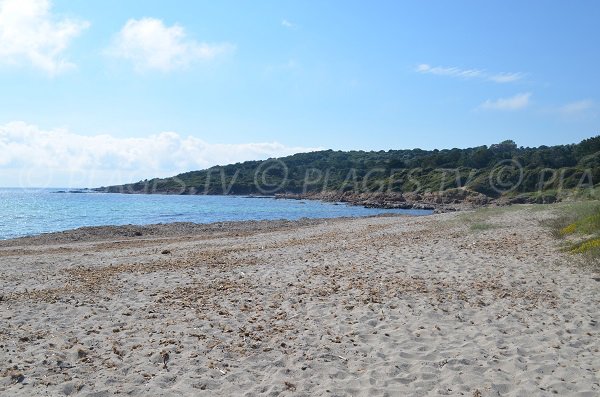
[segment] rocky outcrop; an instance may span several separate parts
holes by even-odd
[[[464,189],[452,189],[441,192],[408,193],[388,192],[379,192],[365,193],[330,191],[320,192],[310,192],[303,194],[276,194],[275,197],[281,199],[311,199],[332,202],[339,202],[362,206],[370,208],[401,209],[428,209],[437,212],[445,212],[454,211],[486,205],[491,203],[492,199],[480,193]]]

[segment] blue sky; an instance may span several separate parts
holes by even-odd
[[[379,150],[421,147],[425,149],[477,146],[512,139],[525,146],[573,143],[600,133],[600,47],[598,29],[600,3],[593,1],[455,1],[370,2],[358,1],[170,1],[0,0],[0,152],[0,185],[31,184],[101,184],[179,172],[227,162],[276,156],[317,148]],[[44,169],[47,175],[38,180],[31,176]]]

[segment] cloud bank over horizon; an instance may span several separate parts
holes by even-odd
[[[175,132],[162,132],[139,138],[124,138],[107,135],[86,136],[63,129],[45,130],[21,121],[15,121],[0,126],[0,186],[11,187],[92,187],[133,182],[147,178],[172,176],[182,172],[203,169],[216,165],[222,165],[251,160],[258,160],[317,150],[322,148],[293,147],[277,142],[269,142],[230,144],[210,143],[193,136],[183,136]]]

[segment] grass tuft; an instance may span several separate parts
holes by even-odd
[[[590,253],[593,251],[600,250],[600,238],[593,238],[583,242],[573,245],[569,251],[576,254]]]
[[[564,236],[575,233],[577,229],[577,227],[576,223],[573,223],[569,225],[560,229],[559,234],[562,236]]]
[[[565,239],[566,246],[563,251],[573,254],[581,255],[586,264],[596,266],[600,263],[600,204],[596,201],[583,201],[560,206],[557,216],[545,223],[550,229],[553,236],[559,239]]]
[[[492,229],[499,227],[498,226],[485,222],[477,222],[471,224],[470,229],[472,231],[484,231]]]
[[[591,234],[600,233],[600,203],[597,201],[584,201],[560,205],[554,218],[544,222],[545,226],[549,227],[552,234],[555,238],[560,238],[577,233],[586,234]]]

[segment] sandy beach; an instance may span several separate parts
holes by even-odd
[[[558,244],[540,222],[553,216],[553,206],[523,206],[476,212],[445,213],[423,217],[389,216],[348,219],[229,223],[205,225],[181,224],[141,227],[99,227],[0,242],[0,396],[111,396],[117,394],[136,396],[411,396],[434,395],[494,396],[600,396],[600,276],[559,251]],[[475,220],[485,226],[473,227]]]

